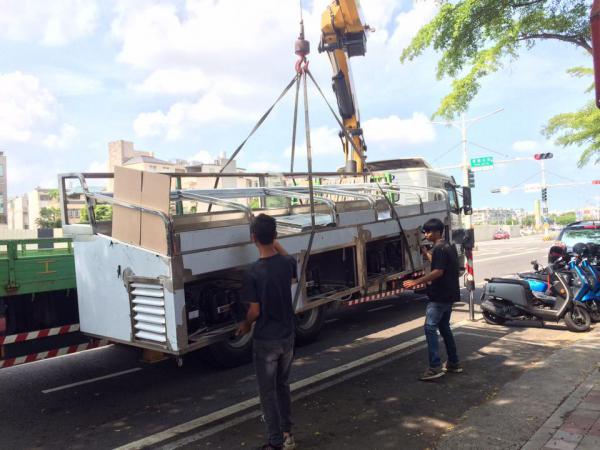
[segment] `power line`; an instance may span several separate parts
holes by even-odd
[[[449,149],[445,151],[432,160],[432,162],[436,162],[437,161],[455,149],[461,145],[460,141],[459,143],[458,143]]]
[[[504,157],[510,158],[510,155],[503,153],[497,151],[482,145],[476,143],[472,141],[469,141],[469,143],[484,150],[489,151],[493,153],[497,154]]]

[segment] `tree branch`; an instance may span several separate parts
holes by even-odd
[[[571,43],[578,46],[583,48],[591,54],[592,52],[592,48],[586,38],[580,35],[564,35],[552,33],[538,33],[536,34],[532,34],[520,36],[517,40],[519,41],[537,39],[553,39]]]
[[[537,4],[546,2],[546,0],[532,0],[527,2],[513,3],[511,1],[510,6],[516,8],[534,5]]]

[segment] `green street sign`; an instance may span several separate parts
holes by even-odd
[[[471,168],[480,168],[487,167],[492,168],[494,164],[493,161],[493,157],[491,156],[487,156],[483,157],[475,158],[470,159],[470,164]]]

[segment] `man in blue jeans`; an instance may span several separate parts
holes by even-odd
[[[295,444],[291,429],[291,399],[289,383],[289,377],[293,359],[295,326],[291,292],[291,284],[297,277],[297,267],[296,260],[288,255],[276,240],[276,219],[261,213],[254,220],[251,227],[252,238],[259,251],[259,259],[248,269],[244,281],[242,300],[250,304],[246,319],[238,328],[236,335],[242,335],[250,332],[255,321],[253,340],[253,357],[262,409],[267,426],[268,442],[259,448],[263,450],[294,449]]]
[[[444,224],[438,219],[429,219],[422,228],[426,239],[433,243],[431,251],[422,248],[423,255],[431,261],[431,269],[430,273],[418,279],[404,281],[403,286],[408,289],[427,282],[427,294],[429,299],[426,309],[425,332],[428,347],[429,361],[429,367],[419,379],[423,381],[429,381],[443,376],[446,372],[459,373],[463,371],[458,358],[455,341],[450,326],[450,321],[453,303],[460,301],[459,273],[458,256],[455,247],[443,240]],[[444,341],[448,358],[447,362],[442,366],[439,352],[438,335],[438,329]]]

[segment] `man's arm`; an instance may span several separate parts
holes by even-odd
[[[403,282],[403,287],[407,289],[411,289],[415,286],[433,281],[443,276],[445,270],[441,269],[434,269],[428,274],[420,278],[413,280],[407,280]]]
[[[241,323],[236,332],[235,335],[238,336],[244,335],[250,332],[252,328],[252,324],[257,320],[260,315],[260,304],[255,302],[251,302],[247,313],[245,321]]]

